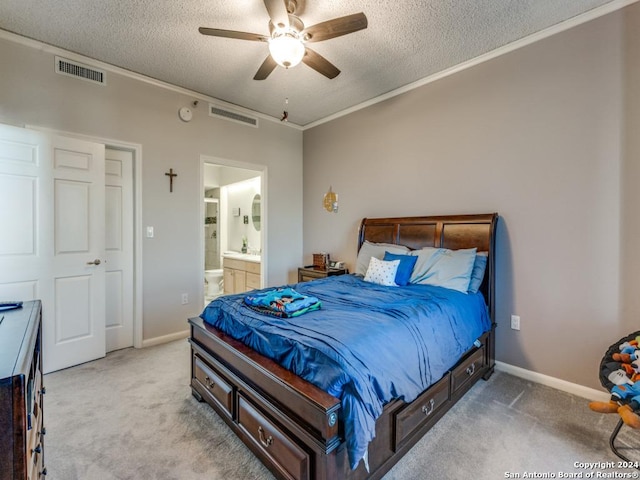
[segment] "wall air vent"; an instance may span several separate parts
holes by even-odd
[[[60,74],[74,77],[102,85],[106,85],[106,72],[99,69],[60,57],[56,56],[55,59],[55,71]]]
[[[254,127],[258,128],[258,118],[248,116],[213,104],[209,104],[209,116],[217,117]]]

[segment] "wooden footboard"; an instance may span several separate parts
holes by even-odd
[[[467,392],[476,381],[491,374],[494,363],[492,353],[493,332],[487,332],[481,339],[481,345],[468,351],[456,365],[414,401],[408,404],[398,400],[388,403],[376,424],[376,437],[369,447],[370,473],[361,465],[354,472],[350,469],[343,435],[340,401],[207,324],[200,318],[193,318],[188,320],[191,326],[192,369],[191,384],[193,394],[198,400],[207,402],[266,466],[280,479],[347,479],[380,478]]]

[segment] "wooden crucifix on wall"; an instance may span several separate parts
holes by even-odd
[[[177,177],[177,173],[174,173],[172,168],[170,168],[169,172],[165,173],[166,176],[169,176],[170,182],[170,192],[174,191],[173,190],[173,181],[174,177]]]

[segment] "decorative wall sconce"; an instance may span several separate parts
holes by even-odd
[[[332,191],[331,185],[324,197],[323,204],[326,211],[336,213],[338,212],[338,195]]]

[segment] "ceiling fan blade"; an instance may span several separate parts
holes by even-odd
[[[338,18],[310,26],[301,32],[301,37],[307,42],[317,42],[337,37],[358,31],[367,28],[368,22],[364,13],[358,13]]]
[[[285,0],[264,0],[264,3],[270,18],[274,26],[281,28],[285,28],[289,27],[289,18],[286,5]]]
[[[256,73],[253,79],[256,80],[262,80],[266,79],[275,68],[276,68],[277,64],[269,54]]]
[[[229,30],[225,30],[212,28],[200,27],[199,32],[204,35],[231,38],[245,40],[255,41],[268,42],[269,38],[268,36],[258,34],[243,32]]]
[[[340,74],[340,70],[319,54],[307,47],[305,50],[305,54],[303,58],[302,57],[302,62],[323,75],[330,79],[334,78]]]

